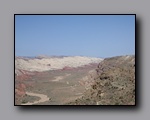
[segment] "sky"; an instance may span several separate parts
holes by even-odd
[[[36,56],[43,55],[54,56],[52,55],[58,56],[62,55],[67,56],[79,56],[98,57],[103,58],[124,55],[135,55],[135,15],[15,15],[15,56]]]

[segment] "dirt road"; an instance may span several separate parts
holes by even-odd
[[[24,104],[20,104],[23,105],[31,105],[43,102],[49,101],[49,97],[48,99],[47,95],[34,93],[30,92],[26,92],[27,95],[33,96],[40,97],[40,100],[32,102],[33,103],[29,102],[28,102]]]

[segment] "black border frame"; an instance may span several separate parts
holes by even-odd
[[[138,67],[137,65],[137,61],[136,57],[137,58],[136,54],[137,56],[137,51],[136,51],[138,44],[137,45],[138,40],[137,42],[137,37],[139,33],[137,33],[139,30],[137,32],[136,28],[137,30],[136,14],[14,14],[14,106],[22,106],[20,107],[26,106],[30,107],[35,106],[42,106],[47,107],[45,106],[58,107],[58,110],[60,106],[62,107],[60,108],[65,108],[63,107],[67,108],[65,107],[70,108],[70,107],[74,108],[78,108],[77,107],[71,107],[73,106],[77,106],[81,108],[81,107],[85,108],[83,106],[87,107],[88,106],[92,106],[89,108],[93,108],[94,107],[99,109],[100,107],[105,108],[103,106],[109,107],[112,108],[119,106],[120,106],[119,108],[123,107],[128,108],[135,108],[135,106],[138,107],[139,105],[139,101],[137,106],[137,99],[139,99],[137,92],[137,88],[138,84],[136,83],[139,81],[136,81],[137,79],[137,73],[136,68]],[[135,17],[135,104],[136,105],[15,105],[15,16],[17,15],[134,15]],[[95,106],[99,106],[99,107],[95,107]]]

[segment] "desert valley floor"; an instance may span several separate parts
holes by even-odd
[[[31,93],[36,93],[44,95],[45,95],[50,99],[46,99],[45,102],[39,102],[36,104],[47,105],[53,105],[57,104],[57,105],[66,103],[74,100],[81,96],[82,96],[83,93],[85,89],[84,81],[88,79],[88,77],[87,75],[90,70],[94,69],[94,66],[90,65],[93,67],[87,66],[87,67],[65,70],[56,70],[44,72],[38,73],[32,76],[32,77],[25,81],[24,82],[25,85],[31,84],[34,87],[30,87],[25,90]],[[28,98],[24,98],[23,102],[29,102]]]

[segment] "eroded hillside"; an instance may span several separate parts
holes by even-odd
[[[135,56],[118,56],[120,57],[115,57],[104,59],[98,66],[93,75],[93,78],[92,78],[94,81],[90,88],[87,90],[86,91],[81,98],[79,98],[72,102],[68,103],[68,105],[135,105]]]

